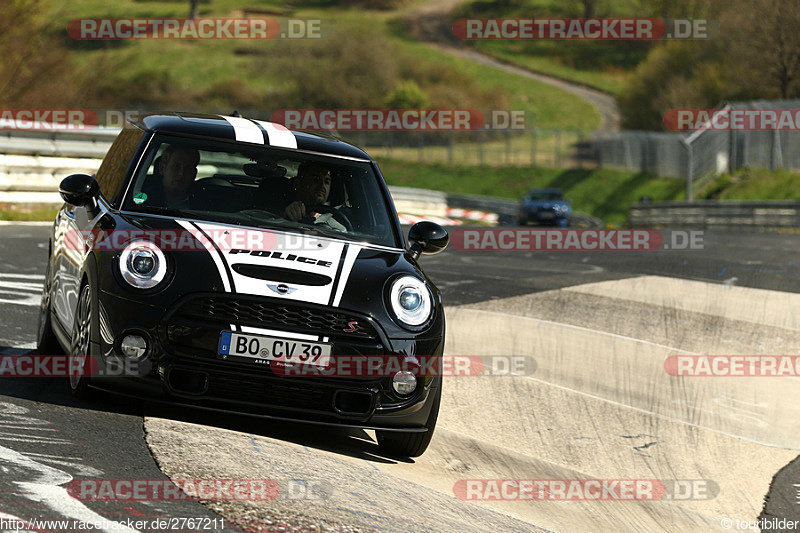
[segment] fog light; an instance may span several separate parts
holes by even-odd
[[[121,352],[127,357],[133,359],[141,359],[145,354],[147,350],[147,342],[142,336],[136,335],[126,335],[121,342]]]
[[[412,393],[417,388],[417,381],[416,377],[412,372],[406,371],[398,371],[393,378],[392,384],[393,388],[398,394],[407,395]]]

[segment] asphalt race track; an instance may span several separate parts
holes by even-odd
[[[779,519],[800,520],[800,459],[799,377],[674,377],[666,371],[670,357],[696,355],[800,355],[800,235],[768,233],[706,233],[704,249],[643,252],[470,252],[454,250],[422,259],[422,265],[443,292],[448,314],[446,354],[482,357],[484,373],[446,377],[441,414],[432,445],[421,458],[400,460],[380,454],[372,432],[339,430],[181,409],[101,394],[92,403],[72,399],[64,379],[0,377],[0,532],[5,519],[51,518],[109,522],[102,529],[122,532],[130,520],[202,519],[206,522],[179,524],[182,531],[234,530],[341,531],[721,531],[743,529],[782,530],[769,526]],[[0,224],[0,352],[7,355],[27,354],[33,347],[48,227],[40,224]],[[206,501],[84,501],[70,497],[67,488],[80,480],[168,479],[269,480],[281,487],[276,499]],[[549,489],[545,498],[520,497],[522,484],[507,481],[534,480]],[[595,480],[607,489],[599,498],[575,480]],[[620,487],[639,486],[629,498]],[[647,490],[662,487],[656,499]],[[508,364],[525,363],[508,373]]]

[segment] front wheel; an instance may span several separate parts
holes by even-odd
[[[69,386],[74,397],[84,399],[90,396],[88,371],[90,359],[90,352],[92,333],[92,322],[91,291],[90,286],[87,284],[82,287],[76,308],[75,319],[73,326],[70,355],[79,360],[77,365],[70,364]]]
[[[36,347],[37,351],[40,355],[58,355],[63,354],[63,350],[60,345],[52,329],[52,315],[50,301],[50,282],[50,264],[49,260],[45,276],[45,281],[43,289],[38,318]]]
[[[408,457],[417,457],[422,455],[428,447],[432,439],[438,416],[442,391],[441,386],[434,393],[435,395],[429,416],[425,425],[427,432],[410,432],[376,431],[377,438],[380,449],[384,452],[390,455]]]

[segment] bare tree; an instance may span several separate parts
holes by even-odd
[[[195,19],[199,18],[199,0],[190,0],[190,9],[189,18],[191,19]]]
[[[596,15],[596,11],[599,0],[581,0],[583,7],[583,18],[594,18]]]
[[[70,81],[71,72],[66,48],[60,40],[53,32],[49,16],[49,8],[44,0],[16,0],[9,2],[0,2],[0,86],[0,107],[27,106],[41,106],[50,107],[67,104],[75,89]]]
[[[796,0],[738,0],[733,2],[721,25],[730,44],[728,67],[738,72],[741,86],[749,93],[761,97],[778,97],[786,99],[800,94],[800,21],[800,3]]]

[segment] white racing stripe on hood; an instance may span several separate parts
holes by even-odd
[[[219,252],[208,239],[202,239],[201,243],[209,253],[216,266],[223,284],[223,289],[228,293],[232,292],[228,274],[227,273]],[[197,230],[194,225],[187,221],[183,220],[175,220],[185,230],[193,235],[197,233]]]
[[[228,293],[232,292],[229,275],[221,258],[220,253],[208,239],[202,239],[201,243],[208,252],[217,268],[219,274],[222,281],[224,291]],[[176,222],[185,230],[195,235],[198,229],[188,221],[176,219]],[[236,327],[234,324],[230,324],[231,331],[236,331]]]
[[[196,223],[198,227],[218,243],[219,250],[209,250],[223,278],[228,272],[232,278],[231,288],[226,290],[240,294],[261,296],[324,305],[338,305],[354,262],[362,246],[342,241],[329,240],[268,230],[238,229],[206,223]],[[279,279],[261,279],[236,272],[237,265],[255,265],[309,273],[328,277],[331,281],[323,285],[307,285],[297,282],[289,282]],[[269,286],[286,285],[290,291],[284,294],[271,290]],[[224,241],[226,231],[237,234],[235,239]],[[224,267],[217,262],[220,258],[224,263]]]
[[[338,307],[341,301],[342,296],[353,266],[362,247],[354,244],[350,244],[343,262],[342,269],[339,278],[334,298],[331,305],[335,307]]]

